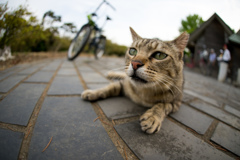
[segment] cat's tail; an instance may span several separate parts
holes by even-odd
[[[107,78],[111,80],[117,79],[118,80],[125,79],[127,76],[125,72],[115,72],[111,71],[107,73]]]

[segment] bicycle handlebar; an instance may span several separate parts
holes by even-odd
[[[115,12],[116,10],[114,6],[113,6],[108,2],[104,0],[107,5],[111,7]]]
[[[98,11],[101,6],[105,3],[109,6],[115,11],[116,10],[110,3],[105,0],[103,0],[100,4],[96,9],[94,12],[95,13]]]

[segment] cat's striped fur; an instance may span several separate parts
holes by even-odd
[[[149,108],[140,118],[141,129],[147,133],[151,134],[159,131],[163,120],[169,113],[177,111],[181,105],[183,85],[183,51],[188,41],[189,35],[186,33],[182,33],[179,37],[172,41],[163,41],[156,39],[148,39],[142,38],[131,28],[130,28],[133,40],[131,47],[127,51],[125,57],[125,62],[126,66],[125,70],[125,74],[109,73],[108,77],[113,78],[121,78],[122,80],[110,84],[104,88],[97,90],[87,90],[82,93],[82,97],[83,99],[92,101],[101,98],[106,98],[110,96],[117,96],[122,94],[130,98],[134,102],[142,106],[149,107]],[[163,56],[160,58],[157,56]]]

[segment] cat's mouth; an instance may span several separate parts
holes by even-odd
[[[131,76],[132,80],[143,83],[147,83],[147,81],[139,77],[135,74],[134,74]]]

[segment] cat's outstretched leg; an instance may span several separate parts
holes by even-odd
[[[123,79],[127,77],[127,74],[124,72],[116,72],[110,71],[109,73],[108,71],[107,78],[110,79],[120,79],[118,80]]]
[[[161,127],[162,123],[164,119],[168,114],[172,112],[176,112],[181,104],[181,102],[179,101],[176,103],[159,103],[155,105],[150,109],[145,112],[140,118],[140,123],[142,131],[143,131],[149,134],[155,133],[159,131]]]
[[[112,83],[105,87],[97,90],[89,90],[89,89],[84,91],[81,95],[82,99],[92,101],[99,99],[104,99],[108,97],[115,96],[116,96],[120,95],[122,88],[121,82],[114,82],[116,83]]]

